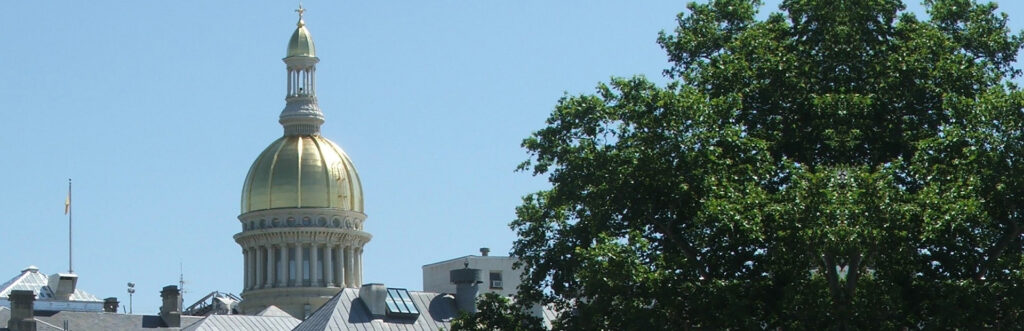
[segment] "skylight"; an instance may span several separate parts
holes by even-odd
[[[386,309],[386,313],[390,316],[404,316],[411,317],[418,316],[419,312],[415,306],[407,289],[401,288],[387,288]]]

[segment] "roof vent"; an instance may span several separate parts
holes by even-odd
[[[480,248],[480,252],[482,256],[488,256],[490,249],[486,247],[482,247],[484,248]]]
[[[387,294],[387,289],[383,284],[377,283],[363,284],[359,291],[358,295],[368,309],[373,318],[376,319],[382,318],[386,315],[385,301]]]
[[[21,271],[22,273],[27,272],[38,272],[39,268],[33,265],[30,265]]]
[[[479,290],[478,284],[481,284],[481,270],[468,268],[468,262],[464,269],[455,269],[450,271],[450,281],[456,285],[455,299],[457,308],[461,311],[471,313],[476,313],[475,300]]]
[[[57,300],[70,300],[70,296],[75,293],[78,277],[76,274],[66,273],[56,273],[48,277],[48,286]]]

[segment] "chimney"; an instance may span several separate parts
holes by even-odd
[[[36,331],[36,321],[34,318],[34,307],[35,295],[33,291],[29,290],[11,290],[8,297],[11,304],[11,310],[10,317],[7,328],[12,331]]]
[[[160,309],[160,316],[168,327],[181,327],[181,307],[180,292],[177,286],[173,285],[169,285],[164,287],[161,292],[162,302],[163,304]]]
[[[48,286],[54,294],[55,300],[69,301],[71,295],[75,292],[78,276],[72,273],[56,273],[48,277]]]
[[[475,300],[479,290],[478,284],[481,284],[481,270],[468,268],[468,263],[466,263],[464,269],[456,269],[450,271],[450,281],[456,285],[455,299],[457,308],[461,311],[471,313],[476,313]]]
[[[116,297],[109,297],[104,299],[103,309],[105,311],[103,312],[116,313],[119,306],[119,303]]]
[[[383,318],[386,314],[385,306],[387,295],[387,289],[383,284],[377,283],[363,284],[359,291],[359,297],[367,307],[374,319]]]
[[[482,247],[484,248],[480,248],[481,257],[482,256],[488,256],[490,249],[486,247]]]

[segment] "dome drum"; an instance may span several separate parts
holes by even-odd
[[[285,208],[281,209],[260,210],[242,214],[238,218],[242,226],[242,231],[248,231],[279,228],[300,228],[313,227],[339,229],[363,230],[363,225],[366,215],[358,212],[328,208]]]
[[[260,246],[277,245],[285,243],[305,242],[327,244],[341,244],[361,247],[372,239],[372,234],[358,230],[338,229],[312,228],[295,228],[293,229],[270,229],[242,232],[234,235],[235,242],[243,246]]]

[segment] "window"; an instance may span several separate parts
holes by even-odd
[[[406,289],[400,288],[387,288],[387,296],[385,300],[386,306],[386,313],[390,316],[398,316],[413,317],[418,316],[419,313],[413,302],[410,295]]]
[[[490,272],[490,288],[495,289],[499,289],[503,288],[502,276],[500,271],[494,271]]]

